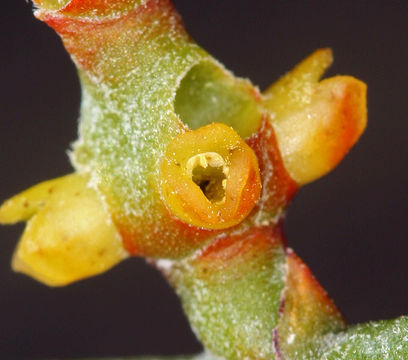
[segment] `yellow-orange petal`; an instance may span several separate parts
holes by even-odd
[[[270,86],[264,93],[264,104],[271,112],[272,117],[274,121],[279,121],[287,115],[299,110],[305,106],[310,104],[314,91],[315,87],[323,74],[333,62],[333,55],[331,49],[325,48],[315,51],[277,81]]]
[[[270,87],[264,93],[264,105],[270,114],[280,150],[286,169],[299,186],[312,181],[324,175],[337,165],[360,136],[365,128],[367,119],[366,110],[366,85],[357,79],[347,76],[338,76],[318,82],[320,78],[333,60],[331,49],[318,49]]]
[[[193,131],[187,132],[176,137],[168,146],[163,160],[161,164],[161,191],[165,204],[172,214],[188,224],[209,229],[222,229],[236,225],[246,217],[255,205],[260,196],[261,188],[261,183],[257,159],[251,148],[245,143],[233,129],[223,124],[218,123],[205,126]]]
[[[12,223],[17,221],[28,220],[26,228],[15,252],[12,263],[13,269],[26,274],[50,286],[61,286],[106,271],[128,256],[122,245],[121,239],[112,222],[103,201],[97,191],[88,186],[88,176],[74,174],[42,183],[29,189],[7,201],[0,209],[0,220],[4,223]]]
[[[55,192],[59,193],[61,191],[61,187],[65,187],[70,179],[71,178],[67,178],[67,181],[63,181],[59,178],[43,182],[32,187],[9,199],[2,204],[0,208],[0,224],[13,224],[22,221],[28,220],[49,201]]]
[[[308,183],[324,175],[333,169],[342,159],[359,138],[366,126],[367,119],[366,108],[366,84],[352,77],[346,76],[337,76],[322,81],[315,88],[310,105],[306,106],[301,111],[296,111],[273,123],[282,157],[286,168],[293,179],[300,185]]]

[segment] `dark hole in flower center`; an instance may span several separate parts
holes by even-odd
[[[196,166],[193,170],[192,175],[192,179],[194,183],[198,185],[208,200],[214,203],[225,201],[226,174],[224,174],[223,167],[214,167],[210,166],[204,167],[200,166]]]

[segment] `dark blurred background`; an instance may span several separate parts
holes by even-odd
[[[288,212],[286,230],[290,244],[309,266],[351,323],[395,317],[408,312],[407,274],[408,225],[408,142],[407,95],[408,73],[408,3],[402,0],[376,1],[202,0],[176,0],[176,5],[183,16],[189,31],[199,43],[238,75],[250,78],[263,89],[316,48],[330,46],[334,50],[335,62],[328,74],[352,74],[368,83],[369,125],[362,139],[337,169],[322,179],[302,189]],[[12,253],[24,226],[0,228],[0,359],[80,358],[85,356],[188,353],[201,350],[182,314],[178,300],[158,273],[138,259],[128,260],[106,274],[59,289],[50,289],[24,276],[11,272],[9,265]],[[0,20],[0,201],[37,182],[71,172],[65,151],[75,138],[80,92],[75,70],[58,37],[47,26],[32,18],[31,5],[22,0],[2,0]]]

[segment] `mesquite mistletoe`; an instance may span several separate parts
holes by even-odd
[[[366,124],[366,85],[353,77],[340,76],[319,80],[333,59],[330,49],[317,50],[263,93],[247,80],[235,77],[193,41],[186,33],[179,17],[169,0],[37,0],[35,15],[59,34],[77,67],[82,85],[80,137],[73,145],[70,158],[75,169],[73,174],[39,184],[6,201],[0,209],[0,223],[28,222],[13,258],[13,268],[51,286],[59,286],[103,272],[129,256],[142,256],[163,272],[181,298],[184,309],[195,332],[207,350],[207,355],[228,359],[291,359],[295,360],[338,359],[408,359],[408,319],[404,318],[348,327],[336,307],[304,264],[286,244],[280,227],[286,206],[299,187],[320,177],[335,167],[363,132]]]

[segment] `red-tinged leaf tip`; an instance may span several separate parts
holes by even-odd
[[[116,17],[130,11],[136,7],[136,6],[145,4],[149,0],[34,0],[35,5],[39,8],[39,12],[45,11],[62,14],[67,16],[92,18],[101,17]]]
[[[318,355],[319,348],[318,338],[330,332],[340,330],[344,328],[345,322],[337,308],[306,265],[302,261],[291,249],[287,249],[287,264],[288,270],[281,307],[281,318],[275,336],[276,347],[283,358],[295,359],[300,358],[306,353],[312,359],[320,358]]]

